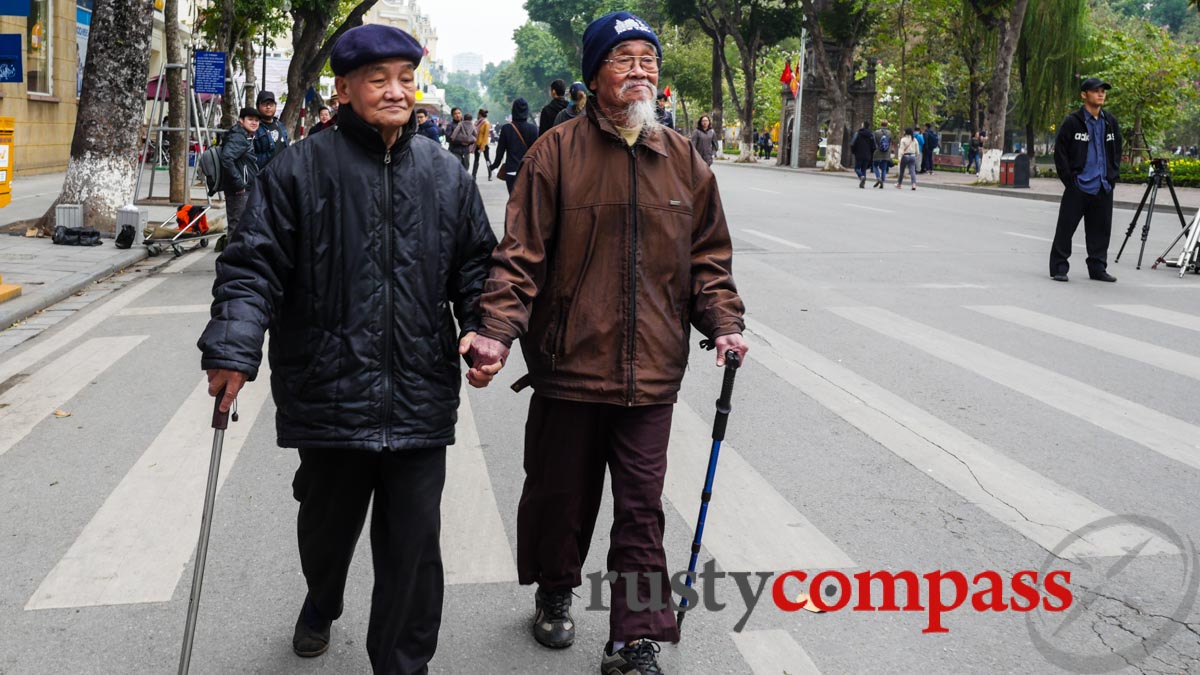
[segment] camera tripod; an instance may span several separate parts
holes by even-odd
[[[1151,167],[1146,189],[1125,235],[1125,239],[1113,262],[1118,262],[1144,208],[1149,200],[1149,208],[1146,213],[1146,219],[1141,234],[1141,244],[1136,269],[1140,270],[1159,188],[1165,182],[1169,190],[1171,198],[1183,229],[1188,227],[1175,191],[1166,160],[1157,158],[1151,160]]]
[[[1186,227],[1156,260],[1150,269],[1156,269],[1159,263],[1164,263],[1171,267],[1180,267],[1180,279],[1190,270],[1200,275],[1200,211],[1198,211],[1191,224]],[[1171,250],[1180,240],[1186,238],[1183,249],[1176,261],[1167,260],[1167,256]]]

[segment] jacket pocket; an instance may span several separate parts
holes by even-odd
[[[294,393],[302,399],[305,390],[311,385],[323,366],[328,366],[336,362],[335,354],[327,353],[336,342],[337,338],[330,332],[323,330],[319,330],[320,336],[317,341],[315,349],[310,352],[307,364],[304,369],[294,381],[294,387],[298,390]]]

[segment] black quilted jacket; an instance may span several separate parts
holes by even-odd
[[[396,450],[453,444],[461,378],[456,337],[479,326],[478,304],[495,241],[477,188],[458,160],[425,136],[417,135],[413,120],[388,153],[378,132],[343,104],[336,127],[286,149],[258,176],[240,224],[217,263],[211,319],[199,341],[203,369],[226,368],[257,376],[265,331],[270,333],[269,352],[278,441],[284,447]]]

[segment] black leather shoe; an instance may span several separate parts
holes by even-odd
[[[1115,281],[1118,279],[1107,272],[1102,272],[1100,273],[1091,275],[1092,279],[1099,281]]]
[[[306,597],[305,603],[297,620],[293,638],[293,650],[299,657],[310,658],[322,655],[326,652],[329,646],[331,622],[321,620],[316,614],[315,608],[311,606],[311,601]]]
[[[1053,280],[1062,282],[1066,282],[1069,280],[1067,274],[1063,273],[1059,273],[1061,274],[1057,274],[1050,276]]]

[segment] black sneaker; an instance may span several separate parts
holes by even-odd
[[[532,627],[534,638],[544,646],[555,649],[562,649],[572,645],[575,637],[575,628],[570,612],[572,597],[572,590],[544,591],[539,588],[535,594],[536,609]]]
[[[659,666],[657,662],[657,655],[661,649],[657,643],[647,639],[643,639],[627,644],[614,654],[610,654],[611,644],[607,645],[600,666],[601,675],[664,675],[664,671]]]
[[[298,656],[309,658],[319,656],[326,652],[329,646],[331,622],[322,620],[317,613],[311,602],[310,598],[306,597],[305,602],[296,623],[293,639],[293,650]]]

